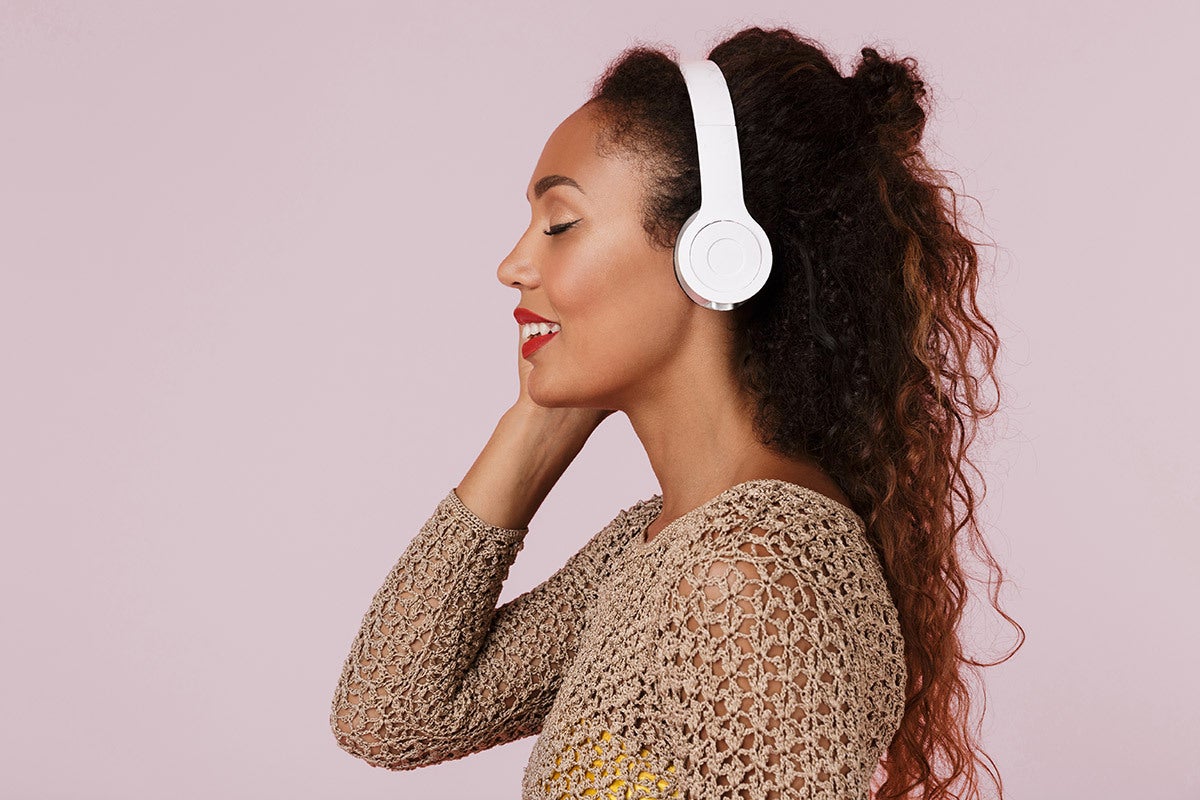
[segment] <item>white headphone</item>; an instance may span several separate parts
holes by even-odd
[[[728,311],[745,302],[761,289],[770,274],[772,251],[766,232],[750,215],[744,204],[739,147],[732,103],[724,76],[715,62],[705,59],[679,62],[686,83],[694,118],[698,147],[701,182],[701,207],[684,222],[676,240],[673,257],[676,276],[680,286],[695,303],[715,310]]]

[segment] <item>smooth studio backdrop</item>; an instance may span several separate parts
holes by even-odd
[[[674,46],[689,59],[745,25],[785,25],[826,42],[849,72],[862,45],[917,58],[935,99],[925,147],[966,194],[964,214],[997,246],[985,249],[981,302],[1003,338],[1004,406],[974,454],[988,484],[982,520],[1008,578],[1000,598],[1030,637],[1015,658],[989,671],[984,741],[1013,798],[1200,798],[1197,557],[1196,306],[1196,3],[737,3],[568,3],[0,2],[0,632],[5,650],[0,666],[0,796],[8,798],[515,798],[533,738],[410,773],[374,769],[338,749],[328,726],[329,703],[352,638],[376,588],[439,498],[457,484],[516,395],[517,291],[499,284],[495,270],[530,220],[523,194],[544,141],[613,57],[636,41]],[[620,509],[659,490],[638,441],[621,414],[606,420],[541,509],[500,598],[503,603],[547,577]],[[1014,632],[979,602],[969,637],[985,660],[1009,648]]]

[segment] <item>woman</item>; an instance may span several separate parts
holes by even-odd
[[[967,664],[955,629],[966,599],[955,534],[965,526],[982,548],[956,430],[991,411],[976,407],[976,378],[966,371],[969,345],[982,344],[989,378],[998,342],[975,305],[977,252],[956,227],[954,197],[919,151],[925,93],[912,60],[892,61],[866,47],[852,77],[843,77],[818,45],[789,31],[753,27],[732,36],[708,54],[726,78],[735,110],[747,209],[769,234],[775,259],[768,282],[750,301],[726,313],[698,305],[682,292],[671,262],[674,236],[700,202],[697,145],[687,90],[677,62],[660,50],[632,47],[605,72],[588,102],[565,119],[546,142],[529,186],[532,224],[497,270],[500,281],[518,290],[520,394],[463,480],[439,503],[374,597],[344,666],[329,718],[339,746],[374,765],[401,771],[434,764],[539,733],[523,778],[523,797],[866,797],[877,767],[886,777],[876,796],[891,799],[919,786],[927,799],[946,797],[957,779],[978,796],[962,669]],[[628,415],[663,490],[623,510],[547,581],[496,609],[495,602],[537,509],[601,420],[618,409]],[[957,516],[953,496],[966,498],[965,516]]]

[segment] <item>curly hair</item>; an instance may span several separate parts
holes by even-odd
[[[852,75],[843,76],[820,44],[784,28],[749,27],[716,45],[708,55],[726,77],[736,117],[746,207],[771,238],[774,262],[767,284],[751,300],[727,313],[735,346],[732,370],[756,400],[754,426],[763,444],[786,456],[811,456],[839,483],[864,521],[899,613],[909,674],[904,717],[880,764],[887,776],[874,795],[881,800],[908,797],[918,787],[924,800],[949,799],[960,780],[967,798],[979,798],[979,762],[1004,796],[1001,778],[969,725],[970,699],[966,673],[1010,659],[1024,642],[1024,630],[997,603],[1003,572],[984,541],[976,516],[977,499],[963,471],[977,423],[999,409],[999,385],[995,373],[999,336],[977,307],[978,244],[964,235],[956,195],[919,149],[930,100],[913,58],[895,60],[865,46]],[[596,81],[588,101],[603,120],[597,151],[634,158],[647,176],[642,207],[643,227],[652,245],[670,249],[683,223],[700,205],[699,161],[688,93],[673,48],[658,49],[639,43],[616,58]],[[960,555],[960,531],[998,577],[990,602],[1020,633],[1016,646],[1002,660],[986,664],[965,655],[959,627],[968,598],[969,574]],[[980,377],[993,381],[998,397],[990,408],[980,399]],[[968,362],[973,344],[982,354],[981,375],[972,374]]]

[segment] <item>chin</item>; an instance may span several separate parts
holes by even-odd
[[[553,389],[538,385],[538,381],[533,377],[537,371],[536,367],[531,374],[529,384],[527,388],[530,399],[539,406],[546,408],[600,408],[599,404],[591,395],[582,395],[572,392],[558,392]]]
[[[544,408],[559,408],[576,407],[576,403],[571,402],[555,396],[543,396],[530,390],[529,395],[531,400],[537,405]]]
[[[540,407],[549,408],[561,407],[560,399],[553,391],[549,392],[537,386],[538,382],[533,376],[537,371],[536,366],[529,378],[529,384],[527,388],[528,394],[531,400]]]

